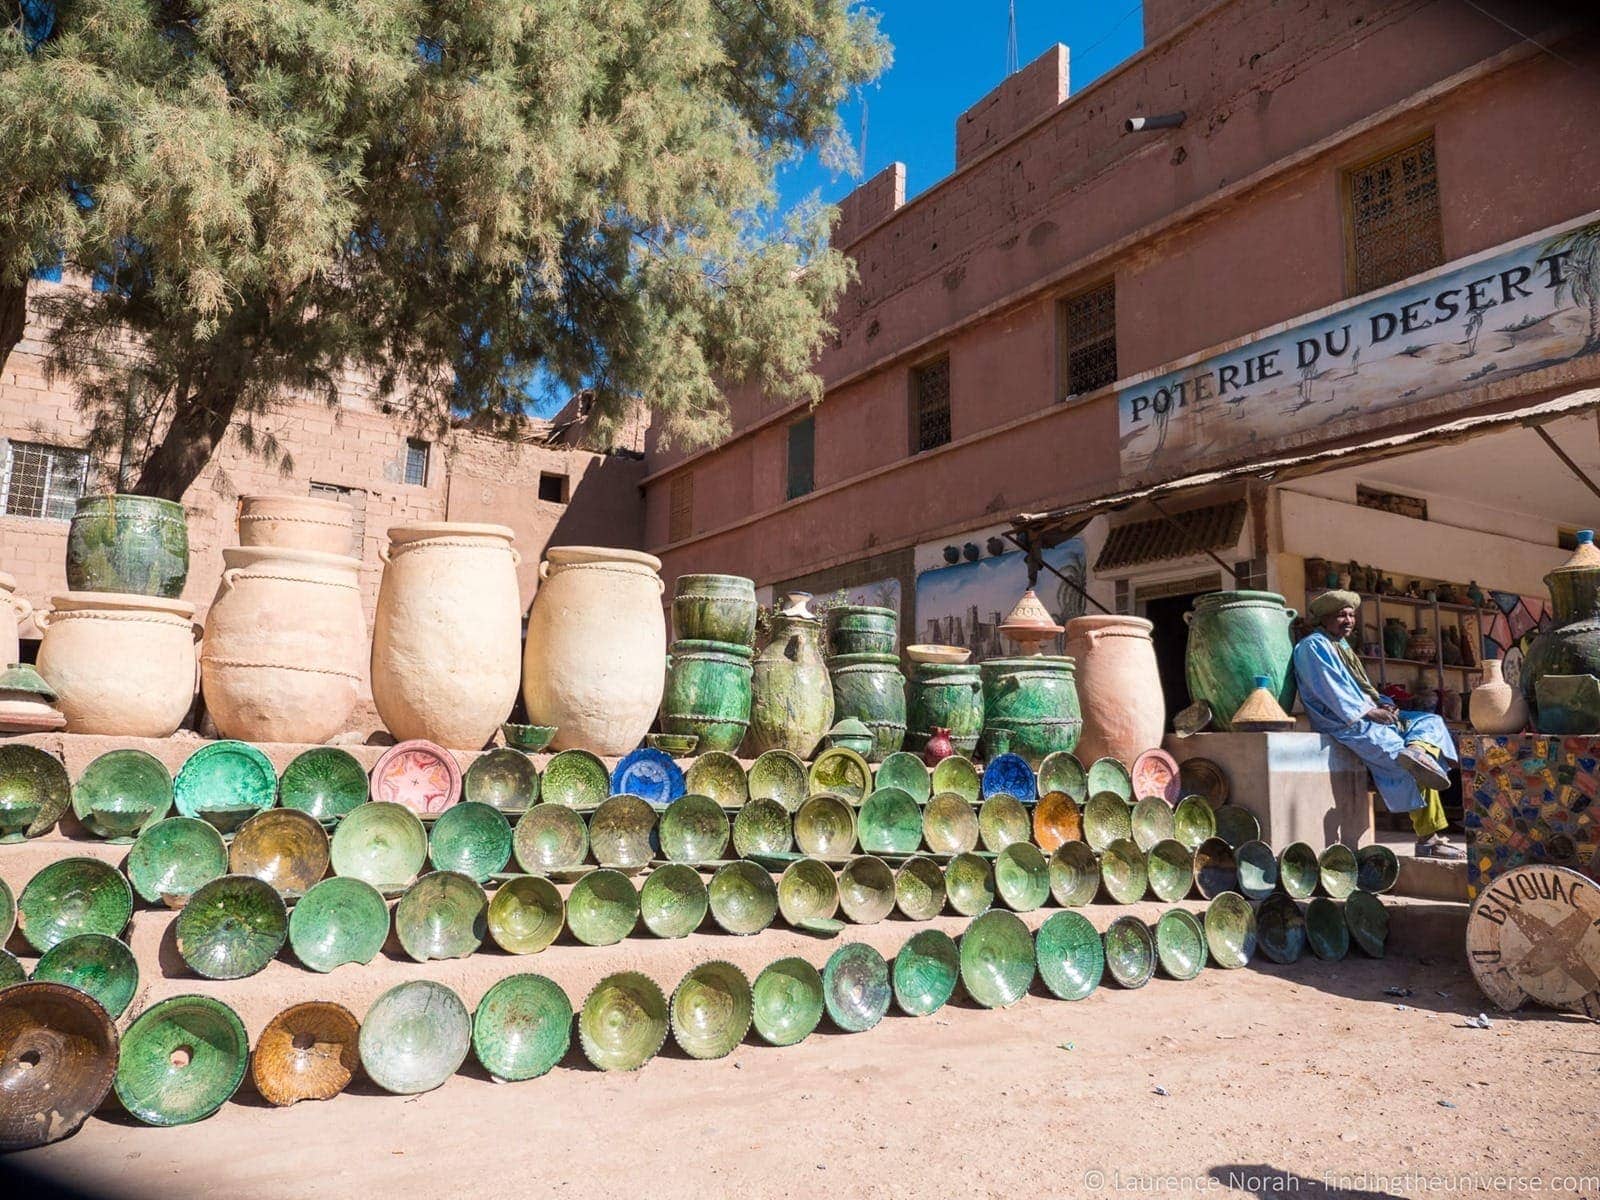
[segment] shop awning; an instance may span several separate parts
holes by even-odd
[[[1111,529],[1093,568],[1098,573],[1146,564],[1208,551],[1231,548],[1239,542],[1247,515],[1247,504],[1244,498],[1174,513],[1171,517],[1131,522]]]

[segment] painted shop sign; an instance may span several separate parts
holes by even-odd
[[[1118,394],[1122,470],[1133,474],[1179,461],[1185,465],[1220,451],[1414,403],[1489,379],[1500,379],[1600,351],[1600,213],[1593,214],[1435,271],[1430,277],[1266,331],[1237,346],[1127,387]]]

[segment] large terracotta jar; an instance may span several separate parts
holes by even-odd
[[[1186,651],[1186,677],[1191,699],[1208,703],[1213,715],[1211,729],[1224,732],[1231,730],[1231,717],[1256,688],[1255,677],[1264,675],[1271,681],[1270,688],[1284,711],[1291,711],[1296,696],[1290,627],[1297,613],[1286,607],[1282,595],[1260,591],[1220,591],[1199,596],[1185,618],[1189,626]]]
[[[1037,655],[989,660],[980,665],[984,695],[985,729],[1009,731],[1011,749],[1036,766],[1049,753],[1076,750],[1083,724],[1074,678],[1075,665],[1072,657]]]
[[[835,721],[855,717],[873,733],[873,746],[867,757],[872,762],[880,762],[890,754],[900,750],[905,738],[907,723],[905,679],[900,670],[898,655],[891,653],[856,652],[836,655],[827,661],[833,692]]]
[[[253,742],[321,742],[342,731],[359,697],[362,661],[368,647],[355,558],[306,550],[255,546],[224,549],[224,573],[208,613],[200,658],[202,689],[208,711],[222,736]]]
[[[968,756],[975,752],[984,723],[984,698],[979,667],[975,664],[917,663],[907,689],[907,730],[904,748],[921,753],[936,730],[943,729],[955,752]]]
[[[797,604],[793,613],[780,612],[773,617],[770,638],[755,657],[752,684],[751,722],[745,741],[745,755],[752,757],[773,749],[787,750],[806,760],[812,757],[834,720],[834,696],[822,651],[823,623],[804,613],[804,604]]]
[[[699,739],[696,751],[737,751],[745,736],[750,717],[753,650],[746,645],[708,640],[679,640],[672,645],[661,706],[662,730],[668,734],[693,735]]]
[[[350,505],[342,501],[316,497],[281,495],[250,495],[241,497],[238,518],[239,543],[245,547],[267,546],[318,552],[332,555],[360,557],[360,548],[353,545],[354,512]]]
[[[1485,659],[1482,664],[1484,680],[1470,692],[1469,716],[1473,729],[1480,734],[1497,735],[1519,733],[1527,726],[1528,711],[1524,696],[1503,678],[1503,662],[1498,659]]]
[[[1551,627],[1536,635],[1521,665],[1520,682],[1525,700],[1537,724],[1538,710],[1536,686],[1545,675],[1600,675],[1600,549],[1595,545],[1593,530],[1583,530],[1577,534],[1578,546],[1568,561],[1543,577],[1551,598],[1553,618]]]
[[[373,630],[371,675],[374,703],[386,727],[399,741],[423,739],[454,749],[482,749],[509,714],[516,697],[519,674],[521,607],[515,568],[520,559],[512,546],[513,530],[497,525],[439,522],[392,527],[381,556],[385,561]]]
[[[607,756],[620,756],[635,749],[651,726],[663,697],[666,636],[659,559],[639,551],[598,547],[550,547],[540,568],[541,582],[531,611],[523,659],[523,693],[530,722],[557,728],[551,746],[557,750],[576,748]]]
[[[57,706],[66,718],[68,732],[166,738],[176,731],[193,703],[196,682],[195,605],[181,600],[118,593],[70,592],[52,598],[50,610],[35,612],[34,620],[44,633],[36,667],[57,694]]]
[[[16,582],[13,576],[0,572],[0,669],[19,661],[20,651],[18,626],[32,616],[32,606],[28,600],[16,594]]]
[[[119,592],[175,598],[181,595],[189,570],[189,551],[185,510],[179,503],[159,498],[134,495],[111,494],[80,497],[69,527],[66,561],[67,586],[75,592]]]
[[[1142,618],[1122,615],[1093,615],[1074,618],[1067,623],[1065,650],[1076,662],[1076,687],[1084,723],[1076,752],[1085,763],[1105,756],[1131,765],[1140,753],[1160,746],[1165,723],[1165,702],[1151,636],[1152,623]]]

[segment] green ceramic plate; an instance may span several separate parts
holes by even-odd
[[[574,884],[567,898],[567,925],[574,937],[587,946],[606,946],[620,942],[631,933],[639,917],[639,896],[630,878],[615,870],[602,868],[588,872]]]
[[[302,811],[325,823],[335,822],[369,799],[369,784],[366,771],[355,756],[338,747],[318,746],[302,752],[286,766],[278,784],[278,800],[281,807]]]
[[[727,815],[715,801],[704,795],[686,794],[671,803],[662,814],[659,821],[658,838],[663,855],[672,862],[701,863],[722,860],[725,856],[730,842],[730,825]]]
[[[1227,892],[1237,891],[1239,876],[1235,852],[1223,839],[1214,837],[1206,840],[1196,849],[1194,861],[1196,885],[1201,896],[1209,900]]]
[[[276,801],[278,780],[269,758],[256,747],[242,741],[222,740],[203,746],[186,760],[174,780],[174,798],[179,815],[203,818],[226,833],[230,832],[255,812],[273,807]]]
[[[540,794],[539,774],[531,758],[519,750],[507,747],[501,747],[486,751],[473,760],[463,776],[463,797],[466,801],[479,802],[508,814],[520,813],[538,802]]]
[[[771,963],[758,974],[752,985],[753,1023],[758,1034],[771,1045],[781,1047],[799,1044],[816,1028],[824,1011],[823,981],[819,972],[806,960],[796,957],[786,957]]]
[[[393,802],[369,801],[350,811],[339,824],[331,840],[331,863],[335,874],[363,879],[381,890],[407,887],[422,869],[427,859],[428,841],[426,830],[417,815],[407,807]]]
[[[881,786],[865,797],[857,817],[857,834],[861,849],[869,854],[913,854],[921,847],[923,814],[915,799],[909,792],[895,786]]]
[[[1053,852],[1049,865],[1049,876],[1052,895],[1056,903],[1064,907],[1080,907],[1091,902],[1099,890],[1100,874],[1098,858],[1086,842],[1064,842]]]
[[[786,854],[793,848],[792,818],[788,811],[776,800],[764,798],[750,801],[738,810],[733,822],[732,838],[735,853],[741,857],[749,857],[760,854]]]
[[[1104,952],[1100,935],[1086,917],[1073,911],[1051,914],[1039,928],[1035,937],[1035,954],[1040,977],[1052,995],[1064,1000],[1082,1000],[1096,990],[1104,973]]]
[[[852,804],[859,804],[872,786],[872,771],[865,758],[854,750],[837,746],[823,751],[815,758],[808,775],[809,792],[814,795],[826,793],[843,797]]]
[[[801,928],[808,921],[833,919],[839,907],[839,889],[834,873],[827,865],[813,858],[800,858],[784,869],[778,885],[779,908],[786,923],[795,928]]]
[[[923,856],[913,856],[900,866],[895,877],[895,905],[907,919],[915,921],[931,920],[943,911],[946,898],[944,874],[939,865],[931,859]]]
[[[1229,782],[1226,774],[1217,763],[1202,757],[1191,757],[1180,764],[1180,785],[1183,796],[1198,795],[1214,808],[1226,803],[1230,794]]]
[[[1278,862],[1270,847],[1258,840],[1242,842],[1234,851],[1237,874],[1237,888],[1248,900],[1259,901],[1264,899],[1276,890],[1278,879]]]
[[[1246,842],[1260,839],[1261,830],[1258,818],[1246,808],[1235,804],[1224,804],[1214,810],[1216,835],[1236,849]]]
[[[1318,854],[1305,842],[1294,842],[1283,849],[1279,856],[1279,880],[1284,892],[1296,899],[1307,899],[1315,893],[1319,880]]]
[[[565,924],[565,903],[555,885],[545,877],[533,875],[517,875],[501,883],[490,900],[487,915],[487,928],[490,936],[501,949],[513,954],[531,954],[540,952],[553,942]]]
[[[580,867],[589,853],[589,831],[581,815],[570,807],[547,801],[531,808],[520,817],[515,828],[513,841],[516,860],[524,871],[535,874],[543,874]]]
[[[50,982],[18,982],[8,984],[0,1001],[0,1060],[5,1062],[4,1088],[0,1092],[0,1153],[31,1149],[70,1137],[100,1105],[111,1087],[118,1060],[118,1037],[111,1019],[97,1002],[74,988]],[[15,1195],[36,1195],[35,1190],[19,1186]]]
[[[891,787],[899,788],[911,796],[919,805],[927,803],[932,791],[929,771],[919,756],[905,751],[895,751],[886,756],[876,770],[875,786],[880,789]]]
[[[1258,946],[1263,955],[1273,962],[1286,965],[1296,962],[1303,953],[1307,938],[1307,924],[1298,904],[1289,896],[1279,892],[1268,896],[1258,907],[1256,913]]]
[[[1134,798],[1131,778],[1128,767],[1115,758],[1103,757],[1090,764],[1085,774],[1087,792],[1089,796],[1107,792],[1115,794],[1126,804],[1131,804]]]
[[[10,888],[3,879],[0,879],[0,946],[4,946],[15,928],[16,920],[16,910],[15,899]]]
[[[1211,959],[1224,968],[1239,968],[1246,965],[1254,953],[1257,940],[1255,913],[1247,900],[1237,892],[1223,892],[1212,900],[1206,911],[1204,923],[1208,948]]]
[[[1354,852],[1344,845],[1336,843],[1325,848],[1318,858],[1319,881],[1323,891],[1335,900],[1347,898],[1356,888],[1359,876],[1359,866]]]
[[[1201,843],[1216,836],[1216,814],[1206,801],[1195,796],[1188,796],[1182,799],[1174,811],[1174,836],[1192,851],[1198,849]]]
[[[863,1032],[877,1025],[887,1012],[892,996],[889,966],[877,950],[865,943],[849,943],[841,946],[830,955],[822,974],[824,1004],[828,1015],[839,1029],[847,1033]]]
[[[1147,851],[1161,841],[1174,838],[1175,832],[1174,809],[1161,797],[1143,797],[1136,802],[1131,813],[1131,831],[1133,839],[1140,849]]]
[[[747,779],[749,798],[768,798],[778,800],[791,813],[796,813],[808,795],[806,766],[799,757],[786,750],[774,749],[765,752],[755,759],[749,770]]]
[[[984,913],[992,907],[996,894],[993,861],[969,852],[953,856],[945,867],[946,890],[950,907],[959,914],[971,917]]]
[[[922,836],[929,849],[936,853],[953,854],[969,852],[977,847],[981,834],[977,810],[965,797],[953,792],[945,792],[934,795],[923,810]]]
[[[1102,851],[1115,840],[1132,838],[1132,806],[1116,792],[1098,791],[1091,795],[1083,810],[1084,839],[1093,850]]]
[[[1155,843],[1146,854],[1146,872],[1149,888],[1159,900],[1169,903],[1175,903],[1186,898],[1194,884],[1193,854],[1182,843],[1171,837]]]
[[[584,1054],[594,1066],[603,1071],[632,1071],[641,1067],[659,1052],[669,1029],[668,1004],[658,985],[646,975],[628,970],[607,976],[595,985],[583,1002],[578,1021],[580,1041]]]
[[[55,756],[37,748],[22,744],[0,744],[0,843],[11,843],[42,835],[54,827],[72,800],[72,789],[66,768]]]
[[[1030,842],[1016,841],[1007,846],[997,854],[993,867],[996,893],[1007,907],[1016,912],[1032,911],[1043,905],[1050,895],[1050,882],[1048,861],[1041,850]]]
[[[1357,886],[1364,891],[1376,894],[1386,893],[1392,889],[1397,881],[1399,870],[1397,857],[1388,846],[1373,844],[1356,849],[1358,872]]]
[[[239,828],[229,848],[229,873],[253,876],[269,884],[283,896],[301,895],[326,874],[330,861],[329,837],[320,823],[308,814],[290,809],[269,809],[251,816]]]
[[[1385,952],[1389,924],[1388,915],[1381,901],[1375,894],[1361,890],[1357,890],[1350,893],[1345,903],[1343,915],[1353,940],[1369,957],[1382,958]]]
[[[699,929],[709,908],[708,888],[697,870],[685,864],[667,864],[652,871],[640,887],[640,904],[641,916],[647,928],[658,937],[671,939],[687,936]]]
[[[855,813],[841,797],[823,794],[809,797],[794,815],[794,835],[797,848],[805,854],[820,857],[840,857],[850,854],[856,846]]]
[[[711,1060],[725,1057],[743,1040],[750,1027],[753,1013],[753,996],[750,982],[739,968],[725,961],[710,961],[691,967],[673,991],[669,1008],[670,1029],[679,1047],[693,1059]]]
[[[1035,970],[1033,938],[1026,925],[1015,914],[1002,910],[992,910],[973,919],[960,939],[960,975],[967,992],[977,1003],[987,1008],[1006,1007],[1021,999],[1033,981]]]
[[[510,859],[513,846],[513,833],[505,815],[496,807],[475,800],[463,800],[448,808],[436,819],[429,834],[429,854],[434,867],[442,871],[459,872],[481,884],[505,868]],[[522,758],[519,751],[508,752]]]
[[[497,982],[484,994],[473,1017],[472,1045],[479,1062],[498,1081],[519,1081],[543,1076],[565,1057],[570,1045],[573,1009],[564,991],[549,978],[532,973],[511,976]]]
[[[116,1068],[115,1091],[126,1112],[150,1126],[176,1126],[198,1121],[215,1113],[237,1090],[248,1066],[249,1048],[245,1027],[233,1009],[221,1001],[201,995],[182,995],[166,998],[143,1011],[122,1034],[120,1060]]]
[[[527,754],[536,754],[545,750],[557,731],[557,727],[508,722],[501,724],[502,735],[507,746]]]
[[[135,891],[146,903],[159,904],[168,896],[183,900],[206,883],[227,873],[229,860],[228,849],[221,834],[211,825],[196,818],[170,817],[156,823],[142,832],[131,848],[126,863],[126,871]]]
[[[1041,762],[1038,773],[1038,791],[1042,795],[1052,792],[1063,792],[1080,805],[1088,798],[1087,775],[1080,761],[1071,752],[1057,751],[1046,756]]]
[[[759,933],[771,924],[778,912],[777,886],[767,870],[751,862],[740,860],[727,863],[717,869],[708,886],[709,907],[713,920],[728,933],[744,936]]]
[[[1032,822],[1027,810],[1019,800],[1007,794],[997,793],[983,802],[978,813],[980,839],[985,849],[998,853],[1015,842],[1028,842],[1032,832]]]
[[[931,787],[934,794],[953,792],[959,795],[970,804],[977,805],[981,797],[981,782],[980,775],[971,761],[963,755],[951,755],[939,761],[932,770]]]
[[[1162,970],[1172,979],[1183,981],[1197,977],[1207,963],[1208,955],[1205,932],[1201,921],[1186,909],[1174,908],[1164,913],[1158,920],[1154,931],[1157,960]]]
[[[686,773],[685,780],[687,792],[709,796],[725,809],[742,807],[752,796],[744,768],[732,753],[712,750],[700,755],[691,764]],[[802,765],[799,774],[800,782],[797,792],[804,793],[804,770]],[[779,798],[767,795],[768,800]]]
[[[893,870],[880,858],[870,855],[862,855],[851,859],[839,873],[838,882],[840,907],[846,919],[857,924],[873,924],[886,918],[894,907],[896,890]]]
[[[541,783],[541,794],[544,802],[582,809],[596,808],[610,793],[610,776],[603,760],[586,750],[572,749],[558,752],[547,763]]]
[[[1119,986],[1129,989],[1136,989],[1145,985],[1153,975],[1156,963],[1155,937],[1146,922],[1132,916],[1123,916],[1115,919],[1108,927],[1103,938],[1104,953],[1107,972]]]
[[[6,988],[12,985],[24,982],[27,978],[27,972],[15,955],[4,949],[0,949],[0,989]]]
[[[1318,958],[1331,961],[1341,960],[1348,953],[1350,937],[1349,930],[1339,905],[1326,897],[1318,896],[1310,899],[1307,903],[1304,914],[1307,942]]]
[[[893,991],[895,1002],[902,1011],[913,1017],[929,1015],[942,1007],[952,996],[959,977],[960,957],[957,943],[945,932],[930,929],[918,932],[905,942],[893,961]]]
[[[36,981],[58,983],[75,988],[96,1000],[113,1020],[119,1018],[131,1002],[138,989],[139,968],[132,952],[125,942],[113,937],[93,933],[77,935],[63,940],[42,955],[31,976]]]
[[[599,865],[634,871],[648,864],[654,853],[652,843],[657,823],[657,813],[646,800],[634,795],[623,794],[610,797],[597,808],[589,819],[589,845]]]
[[[42,953],[69,937],[89,932],[114,937],[120,936],[132,915],[133,901],[131,889],[126,879],[110,865],[90,857],[68,857],[56,861],[39,870],[23,889],[17,904],[17,916],[22,934],[29,944]]]
[[[351,877],[331,877],[313,886],[295,905],[289,915],[289,940],[297,958],[306,968],[325,973],[347,963],[367,964],[382,950],[390,929],[390,911],[381,893],[370,883]]]
[[[418,962],[466,957],[478,950],[487,934],[487,896],[483,888],[468,875],[446,870],[437,870],[424,875],[406,891],[397,904],[394,913],[394,926],[402,947],[411,958]]]
[[[1149,882],[1144,854],[1130,838],[1120,838],[1113,841],[1103,850],[1100,863],[1102,880],[1108,895],[1118,904],[1131,904],[1143,899]]]
[[[119,749],[101,755],[89,763],[72,790],[72,809],[79,820],[93,835],[118,843],[130,842],[141,832],[167,815],[172,806],[173,780],[166,767],[154,756],[136,749]]]
[[[271,885],[251,876],[225,875],[204,885],[191,896],[178,915],[174,928],[178,952],[190,969],[202,978],[218,980],[240,979],[257,973],[275,958],[287,939],[288,917],[283,900]]]
[[[428,980],[414,980],[395,985],[376,999],[362,1021],[358,1042],[362,1066],[375,1084],[394,1094],[416,1094],[432,1090],[445,1082],[464,1062],[471,1042],[472,1020],[460,997],[448,986]]]

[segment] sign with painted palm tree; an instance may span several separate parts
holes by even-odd
[[[1122,468],[1128,473],[1224,462],[1249,443],[1272,441],[1418,403],[1451,392],[1600,353],[1600,212],[1456,262],[1404,283],[1243,338],[1222,349],[1202,352],[1173,369],[1136,378],[1118,393]]]

